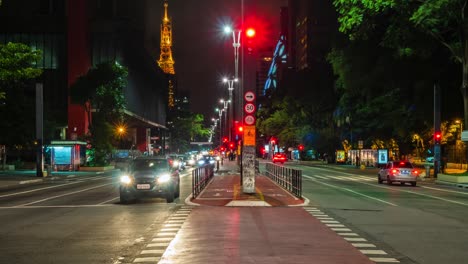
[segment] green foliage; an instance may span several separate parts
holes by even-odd
[[[90,125],[90,142],[94,149],[94,156],[91,160],[93,161],[95,166],[103,166],[108,163],[108,159],[113,149],[112,143],[115,136],[114,130],[112,124],[116,124],[122,121],[126,103],[123,91],[127,83],[128,72],[126,68],[115,62],[110,62],[97,65],[95,68],[90,69],[86,75],[79,77],[77,81],[71,86],[70,93],[71,101],[84,106],[90,118],[92,108],[97,110],[92,119],[93,121]]]
[[[199,114],[176,112],[178,113],[172,113],[173,115],[172,119],[170,123],[172,124],[170,128],[171,136],[171,145],[174,152],[184,153],[190,150],[190,141],[207,141],[200,138],[205,138],[209,135],[210,131],[203,126],[204,119],[203,115]]]
[[[33,50],[28,46],[20,43],[10,43],[4,45],[0,45],[0,116],[1,120],[0,125],[0,144],[5,144],[11,146],[17,146],[24,149],[33,148],[32,142],[35,137],[35,90],[32,81],[42,74],[42,70],[34,68],[34,63],[41,58],[41,51]]]

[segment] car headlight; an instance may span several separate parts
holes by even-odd
[[[179,161],[174,161],[173,164],[174,167],[178,167],[179,165]]]
[[[209,162],[210,164],[214,164],[215,162],[215,160],[210,160]]]
[[[170,180],[170,176],[169,174],[165,174],[163,175],[162,175],[157,179],[158,183],[165,183],[169,181]]]
[[[222,159],[218,156],[217,155],[216,160],[220,161],[218,160],[220,160]]]
[[[130,184],[132,182],[132,178],[130,176],[126,175],[122,175],[120,178],[120,182],[124,184]]]
[[[202,165],[206,162],[203,160],[199,160],[198,163],[200,165]]]

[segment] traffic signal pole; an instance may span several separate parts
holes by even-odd
[[[440,105],[440,86],[436,83],[434,86],[434,176],[436,179],[440,170],[441,152],[441,148],[440,144],[441,138],[441,132],[440,128],[441,124]]]

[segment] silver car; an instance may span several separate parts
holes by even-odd
[[[411,183],[412,186],[416,186],[416,183],[420,173],[420,171],[415,168],[409,161],[391,161],[386,164],[386,166],[379,171],[378,176],[378,183],[380,184],[385,180],[389,186],[394,182],[400,182],[403,186],[406,182]]]

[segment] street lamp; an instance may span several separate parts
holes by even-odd
[[[219,123],[220,129],[219,128],[220,134],[220,145],[222,145],[222,114],[224,110],[224,108],[222,109],[216,108],[215,111],[218,112],[219,116],[218,121],[219,119]]]
[[[224,117],[224,129],[225,131],[228,126],[226,125],[228,124],[227,121],[227,114],[228,108],[230,101],[231,100],[227,100],[227,101],[223,99],[220,99],[220,103],[223,105]],[[225,132],[224,130],[223,132]]]
[[[238,74],[239,54],[240,42],[241,34],[242,30],[235,30],[228,26],[227,26],[224,28],[224,32],[227,34],[232,33],[233,45],[234,50],[235,66],[235,78],[238,78]]]
[[[233,98],[234,82],[238,82],[238,79],[236,78],[231,79],[225,78],[224,77],[223,82],[228,84],[229,97],[229,101],[230,103],[233,102]],[[233,121],[234,107],[231,107],[229,113],[229,138],[232,142],[231,128]],[[234,105],[233,103],[232,106]]]

